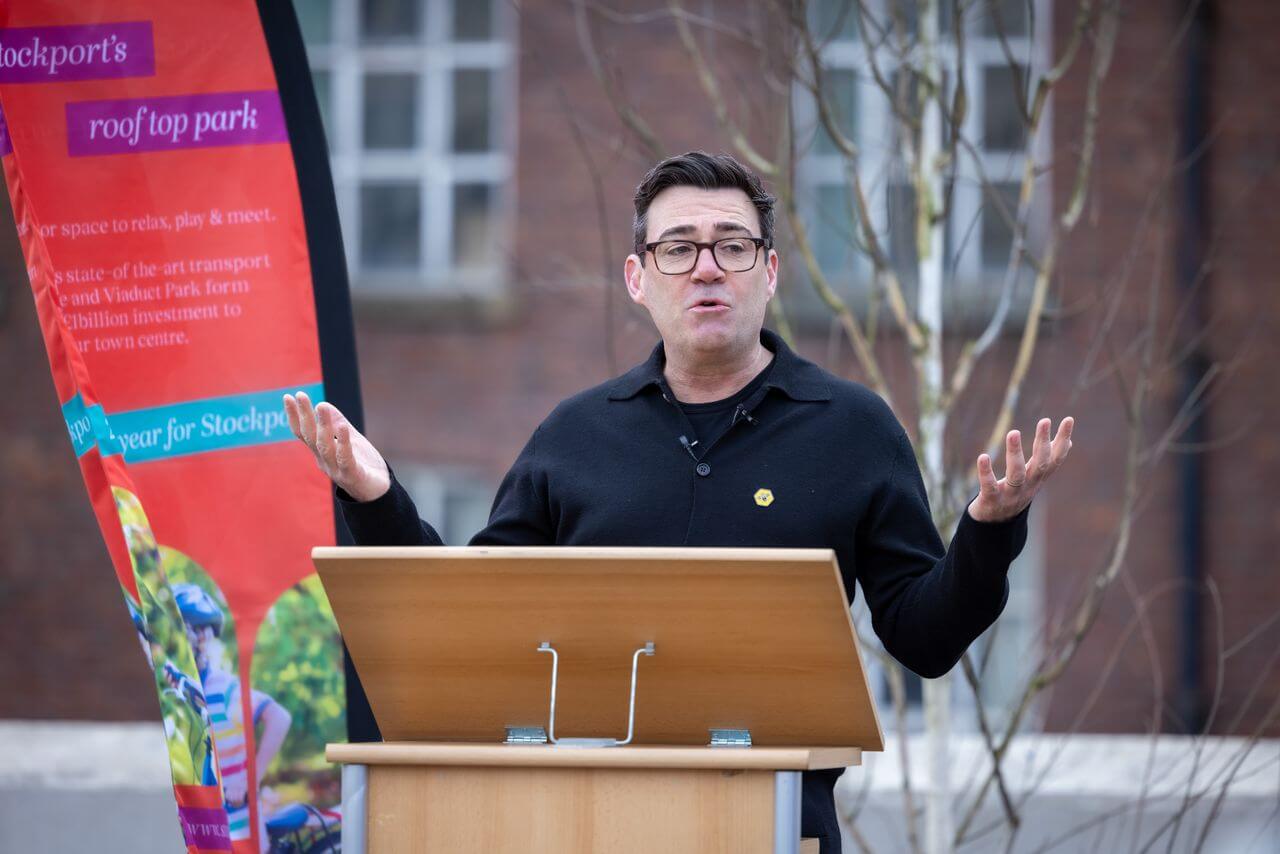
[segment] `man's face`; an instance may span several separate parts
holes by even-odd
[[[744,272],[726,272],[721,270],[709,249],[699,250],[693,270],[679,274],[661,273],[651,252],[643,260],[633,254],[627,258],[625,272],[629,296],[648,310],[667,347],[689,354],[713,356],[748,350],[758,342],[766,307],[776,288],[778,257],[772,249],[760,249],[753,268]],[[762,237],[758,213],[745,192],[736,188],[711,190],[679,185],[662,191],[653,200],[648,210],[646,242],[683,240],[707,243],[726,237]]]

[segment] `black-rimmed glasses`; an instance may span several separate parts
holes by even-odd
[[[645,251],[652,252],[658,270],[664,274],[673,275],[687,273],[693,270],[697,263],[697,258],[703,249],[709,249],[716,264],[723,272],[743,272],[751,270],[755,266],[760,249],[765,246],[765,239],[756,237],[727,237],[711,242],[703,242],[680,240],[660,241],[644,244]]]

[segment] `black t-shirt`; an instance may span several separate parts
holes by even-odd
[[[688,438],[700,455],[706,448],[715,443],[732,424],[738,407],[751,397],[767,380],[777,360],[775,356],[744,388],[729,397],[716,401],[701,403],[691,403],[679,402],[679,406],[688,419],[693,429],[693,435]]]

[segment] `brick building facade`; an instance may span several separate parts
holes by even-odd
[[[1280,70],[1271,42],[1280,31],[1280,9],[1264,0],[1206,3],[1213,16],[1203,23],[1208,142],[1190,160],[1180,155],[1192,45],[1179,3],[1127,2],[1121,11],[1115,56],[1101,90],[1096,162],[1084,216],[1062,252],[1054,287],[1058,299],[1018,408],[1017,425],[1027,430],[1040,415],[1077,417],[1077,437],[1071,459],[1037,504],[1034,609],[1050,628],[1069,614],[1093,570],[1105,560],[1117,529],[1129,417],[1122,402],[1141,357],[1152,289],[1160,296],[1156,334],[1162,349],[1197,346],[1221,369],[1206,407],[1207,445],[1200,449],[1204,593],[1194,601],[1203,616],[1197,668],[1204,713],[1222,686],[1208,726],[1217,732],[1278,732],[1274,706],[1280,695],[1280,582],[1274,554],[1280,522],[1280,397],[1274,393],[1280,301],[1276,278],[1280,216],[1268,202],[1280,195],[1280,119],[1262,93]],[[648,318],[625,298],[620,267],[630,244],[630,194],[650,160],[620,124],[582,51],[574,3],[528,0],[516,14],[497,2],[489,26],[512,46],[509,65],[495,59],[490,135],[504,160],[486,237],[504,260],[480,296],[457,288],[415,296],[363,291],[355,260],[357,334],[368,434],[397,468],[415,478],[426,505],[451,515],[451,529],[474,528],[495,484],[535,426],[559,400],[642,359],[656,339]],[[0,624],[1,717],[121,720],[155,717],[153,689],[126,616],[61,421],[11,224],[3,232],[0,355],[11,377],[0,408],[8,430],[0,454]],[[1036,708],[1045,728],[1112,732],[1178,728],[1186,620],[1180,579],[1184,448],[1175,447],[1140,475],[1141,498],[1124,565],[1078,655]],[[671,22],[634,1],[614,17],[592,16],[601,62],[669,150],[728,150]],[[1178,333],[1178,248],[1187,238],[1181,213],[1189,161],[1202,167],[1204,255],[1195,280],[1209,324],[1201,337]],[[957,410],[949,446],[956,462],[976,456],[1018,342],[1008,335],[982,360],[974,394]],[[1086,99],[1084,60],[1062,82],[1052,104],[1052,195],[1057,211],[1071,192]],[[716,68],[766,116],[784,108],[790,91],[762,84],[755,53],[725,36],[711,36]],[[840,374],[863,380],[850,349],[813,323],[800,325],[799,350]],[[1179,409],[1180,381],[1177,367],[1157,374],[1142,418],[1151,442]],[[883,340],[880,348],[899,400],[909,401],[911,382],[898,341]],[[1071,28],[1075,5],[1050,4],[1055,57]],[[713,0],[699,10],[714,20],[732,20],[739,5]],[[1097,325],[1122,287],[1110,334],[1097,346]],[[336,47],[327,92],[341,92],[342,54]],[[809,288],[800,271],[789,269],[779,292]]]

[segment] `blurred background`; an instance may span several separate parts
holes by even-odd
[[[559,400],[640,362],[658,339],[645,313],[626,298],[620,270],[631,245],[632,190],[657,158],[693,149],[730,152],[762,172],[779,201],[780,289],[770,322],[814,362],[886,394],[914,439],[944,535],[975,488],[973,460],[1010,426],[1030,431],[1038,417],[1076,417],[1073,455],[1032,509],[1030,541],[1013,569],[1007,611],[942,687],[928,688],[866,644],[891,746],[839,786],[849,850],[1133,850],[1280,851],[1280,390],[1275,366],[1280,356],[1280,102],[1266,92],[1280,79],[1280,5],[1268,0],[520,0],[295,0],[324,119],[351,281],[368,434],[448,542],[462,544],[483,525],[497,483],[531,432]],[[85,808],[134,834],[126,851],[178,843],[164,770],[154,685],[125,612],[61,419],[8,206],[0,224],[0,363],[8,368],[0,478],[0,849],[45,845],[64,810]],[[43,744],[82,738],[76,757]]]

